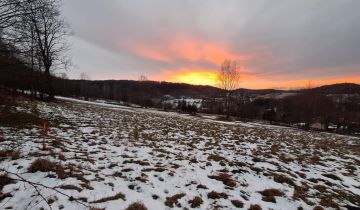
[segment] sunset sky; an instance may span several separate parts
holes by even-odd
[[[216,85],[216,75],[221,63],[225,59],[237,60],[241,68],[241,87],[254,89],[267,88],[279,88],[284,89],[305,87],[310,80],[314,86],[333,83],[346,82],[360,83],[360,0],[303,0],[299,1],[277,0],[130,0],[64,0],[63,14],[73,29],[74,35],[71,39],[74,67],[67,73],[72,78],[78,79],[81,72],[86,72],[92,80],[103,79],[138,79],[141,74],[151,80],[210,85]]]

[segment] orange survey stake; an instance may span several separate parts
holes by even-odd
[[[48,133],[48,129],[49,125],[48,127],[48,122],[45,122],[43,125],[43,130],[45,135],[49,134]]]

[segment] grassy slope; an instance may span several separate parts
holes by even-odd
[[[43,138],[39,122],[23,124],[18,128],[13,124],[0,124],[0,129],[2,149],[0,167],[17,173],[29,180],[54,187],[82,202],[89,207],[106,207],[106,209],[123,209],[134,202],[140,200],[150,209],[162,209],[166,207],[178,209],[189,208],[195,203],[201,208],[216,207],[227,209],[234,209],[242,204],[245,209],[258,203],[263,209],[295,209],[301,206],[306,209],[311,209],[318,204],[326,208],[337,208],[345,204],[360,205],[360,140],[356,138],[323,133],[301,131],[287,128],[238,125],[228,124],[170,113],[100,107],[96,105],[67,102],[49,103],[33,102],[22,99],[16,104],[12,104],[10,108],[17,116],[26,113],[39,119],[46,119],[50,121],[50,132],[47,138],[48,146],[46,151],[40,150]],[[37,194],[31,186],[18,182],[3,186],[2,194],[11,193],[12,197],[0,201],[0,207],[24,208],[28,205],[47,208],[46,203],[41,201],[41,197],[31,196]],[[55,209],[62,206],[66,209],[88,209],[49,189],[40,189]]]

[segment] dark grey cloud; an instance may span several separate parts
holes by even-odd
[[[247,69],[252,69],[251,74],[271,79],[277,78],[292,79],[311,79],[315,77],[319,79],[331,77],[359,75],[360,57],[360,0],[305,0],[299,1],[277,0],[170,0],[134,0],[130,1],[120,0],[64,0],[64,15],[71,25],[75,33],[74,42],[74,62],[78,64],[78,69],[71,71],[70,76],[76,77],[83,71],[89,73],[93,79],[116,78],[125,78],[136,79],[141,73],[149,77],[161,75],[164,70],[175,71],[186,68],[203,69],[217,69],[218,61],[210,60],[216,57],[233,55],[237,57],[248,56],[252,58],[242,60],[241,64]]]

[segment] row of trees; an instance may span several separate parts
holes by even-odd
[[[234,92],[230,98],[230,109],[226,111],[224,104],[224,99],[208,98],[203,103],[202,111],[217,114],[226,114],[230,112],[230,115],[240,119],[251,119],[266,120],[275,123],[284,123],[290,125],[294,125],[298,124],[304,127],[309,127],[313,123],[317,122],[321,124],[326,128],[331,124],[332,124],[343,132],[360,132],[360,95],[352,94],[353,95],[339,94],[329,95],[317,92],[316,88],[309,90],[299,91],[290,96],[282,98],[263,98],[256,94],[255,95],[247,94],[239,94]]]
[[[51,100],[55,93],[52,80],[52,71],[65,68],[70,64],[70,58],[66,55],[69,48],[66,39],[70,34],[69,28],[60,12],[60,0],[1,0],[0,7],[0,44],[3,50],[2,55],[22,63],[28,70],[33,72],[34,77],[31,81],[30,87],[31,92],[37,92],[46,93]],[[20,80],[12,85],[19,86],[23,82]],[[2,68],[6,68],[2,64]],[[24,77],[23,79],[29,79]]]

